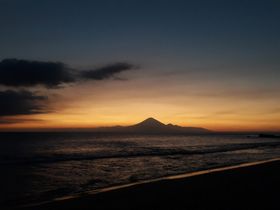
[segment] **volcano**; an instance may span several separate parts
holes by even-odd
[[[176,125],[170,124],[165,124],[151,117],[152,118],[148,118],[141,122],[134,125],[128,126],[122,126],[106,127],[96,128],[92,131],[104,132],[125,133],[149,134],[199,134],[210,133],[211,131],[207,129],[199,127],[184,127]]]

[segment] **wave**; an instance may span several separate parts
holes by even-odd
[[[267,142],[265,143],[247,143],[241,144],[219,145],[215,145],[197,148],[188,148],[184,149],[178,148],[173,148],[169,149],[163,148],[157,148],[153,147],[149,148],[142,148],[142,150],[126,151],[108,153],[92,154],[85,154],[81,153],[75,154],[62,154],[44,155],[40,155],[24,157],[10,157],[2,155],[0,157],[0,165],[15,164],[32,164],[53,163],[67,161],[77,161],[96,160],[101,159],[124,158],[134,158],[154,156],[165,156],[188,155],[201,155],[206,154],[227,152],[234,151],[252,149],[260,148],[262,147],[267,148],[276,147],[280,146],[280,142]]]

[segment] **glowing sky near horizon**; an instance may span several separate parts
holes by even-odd
[[[84,1],[63,0],[59,1],[49,0],[38,1],[32,0],[2,0],[0,10],[0,21],[2,29],[0,35],[0,60],[11,58],[40,61],[59,61],[78,69],[86,69],[117,62],[127,62],[139,67],[118,74],[119,79],[110,78],[105,80],[78,82],[74,84],[68,84],[61,88],[50,89],[36,86],[29,88],[48,97],[49,113],[8,116],[0,116],[0,129],[39,128],[78,128],[117,125],[127,125],[139,122],[149,117],[153,117],[165,123],[170,123],[186,126],[199,126],[214,130],[232,130],[236,131],[255,130],[280,131],[280,26],[280,2],[275,0],[261,1],[185,1],[181,0],[165,1],[130,1],[126,0],[114,1]],[[0,91],[8,90],[6,86],[1,86]]]

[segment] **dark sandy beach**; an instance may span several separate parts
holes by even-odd
[[[253,165],[218,171],[188,177],[168,179],[147,183],[135,185],[91,195],[86,195],[75,198],[71,198],[30,207],[19,208],[22,209],[38,209],[42,210],[49,209],[95,209],[152,209],[220,209],[227,210],[232,209],[237,210],[244,209],[248,210],[261,209],[280,209],[280,201],[279,197],[280,183],[280,160]]]

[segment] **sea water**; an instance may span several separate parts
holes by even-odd
[[[245,135],[146,135],[75,133],[0,133],[0,165],[1,169],[0,186],[0,206],[10,206],[44,202],[54,199],[89,192],[107,187],[178,174],[225,166],[274,158],[280,156],[280,139],[253,137],[249,138]]]

